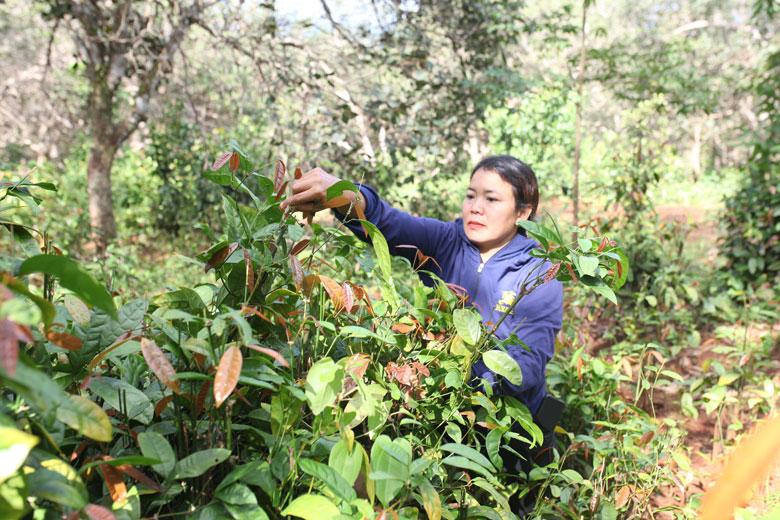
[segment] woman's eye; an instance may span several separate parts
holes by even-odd
[[[474,195],[472,194],[467,194],[466,197],[467,200],[470,200],[474,198]]]
[[[499,199],[493,198],[488,198],[487,200],[490,202],[495,202]]]

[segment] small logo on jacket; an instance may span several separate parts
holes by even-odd
[[[510,290],[506,291],[502,291],[502,295],[500,299],[493,310],[504,313],[508,312],[517,299],[517,292]]]

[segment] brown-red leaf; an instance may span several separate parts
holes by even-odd
[[[271,357],[275,360],[282,366],[289,369],[289,362],[278,352],[272,349],[252,344],[248,344],[247,347],[258,352],[262,353]]]
[[[232,172],[236,172],[238,169],[240,165],[240,157],[238,153],[234,152],[230,155],[229,162],[229,168]]]
[[[286,174],[286,166],[282,160],[277,160],[275,165],[274,188],[274,192],[279,196]]]
[[[206,263],[204,271],[207,272],[211,269],[214,269],[222,265],[239,246],[239,243],[232,243],[216,251]]]
[[[231,346],[225,351],[220,360],[214,380],[214,385],[213,394],[215,402],[215,407],[219,408],[224,401],[228,398],[235,388],[239,379],[243,362],[243,358],[240,349],[236,346]]]
[[[72,335],[65,333],[49,331],[46,336],[48,341],[60,347],[70,351],[78,351],[83,345],[82,340]]]
[[[310,242],[310,239],[306,238],[304,238],[293,246],[290,251],[290,255],[292,255],[296,256],[298,254],[308,246]]]
[[[180,386],[176,376],[176,372],[164,352],[157,346],[155,342],[146,338],[141,338],[141,348],[142,354],[149,367],[163,384],[177,394],[180,393]]]
[[[116,517],[111,510],[99,505],[91,503],[84,507],[84,511],[90,520],[116,520]],[[76,518],[78,518],[78,512],[76,512]]]

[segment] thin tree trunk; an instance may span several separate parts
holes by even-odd
[[[586,55],[585,34],[587,7],[587,0],[583,0],[582,5],[581,33],[579,64],[579,69],[577,83],[577,95],[575,117],[575,138],[573,168],[573,184],[572,188],[573,210],[573,223],[576,228],[579,222],[580,188],[579,190],[582,129],[582,101],[584,89],[584,82]]]

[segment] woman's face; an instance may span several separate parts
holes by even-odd
[[[469,240],[483,253],[497,250],[511,240],[517,232],[516,222],[520,219],[526,219],[530,213],[530,208],[516,209],[515,200],[512,185],[507,182],[495,171],[480,169],[472,177],[462,207],[462,218],[465,233]]]

